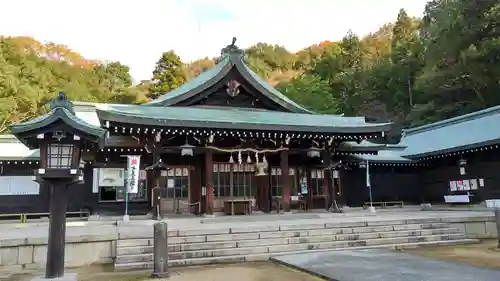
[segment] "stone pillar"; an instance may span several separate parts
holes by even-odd
[[[164,278],[168,277],[168,226],[166,222],[158,222],[154,224],[154,270],[152,276],[156,278]]]
[[[213,214],[213,202],[214,198],[213,177],[213,151],[209,149],[205,149],[205,177],[206,197],[205,195],[206,206],[205,208],[206,214],[211,215]]]
[[[65,252],[66,213],[67,209],[67,195],[68,181],[55,180],[53,181],[47,182],[50,186],[50,212],[49,235],[46,264],[45,278],[50,279],[59,278],[64,276]]]
[[[280,168],[281,170],[280,183],[282,191],[283,209],[284,212],[290,212],[291,204],[291,193],[289,170],[288,151],[285,150],[280,152]]]

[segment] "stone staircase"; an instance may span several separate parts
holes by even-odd
[[[169,264],[173,266],[239,262],[268,260],[270,256],[286,255],[286,254],[335,250],[378,248],[403,249],[424,246],[475,243],[476,239],[467,239],[465,234],[445,223],[421,219],[414,220],[331,223],[322,223],[303,225],[260,226],[240,228],[181,230],[169,231],[168,237],[169,249]],[[153,268],[153,239],[149,237],[134,237],[117,241],[115,268],[124,270]]]

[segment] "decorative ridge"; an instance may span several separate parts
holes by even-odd
[[[65,92],[59,92],[59,95],[55,98],[49,102],[50,108],[51,111],[59,108],[63,108],[67,110],[73,115],[75,115],[74,109],[73,108],[73,104],[69,101],[64,93]]]
[[[466,122],[493,115],[496,114],[500,114],[500,106],[495,106],[489,108],[459,116],[424,125],[408,129],[403,129],[403,137],[407,137],[407,136],[425,132],[428,131],[442,128],[447,126]]]
[[[221,49],[221,56],[224,56],[236,54],[242,56],[244,55],[244,50],[243,50],[236,46],[236,43],[235,45],[237,38],[233,36],[232,43]]]

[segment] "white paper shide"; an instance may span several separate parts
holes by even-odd
[[[127,156],[127,192],[130,193],[137,193],[138,191],[139,180],[140,170],[140,156],[136,155],[131,155]]]

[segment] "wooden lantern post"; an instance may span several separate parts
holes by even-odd
[[[93,148],[104,140],[106,130],[86,123],[75,116],[72,105],[61,92],[58,97],[51,102],[50,110],[47,114],[26,122],[10,126],[11,132],[24,144],[31,149],[40,149],[40,166],[35,172],[35,181],[50,187],[50,216],[45,278],[50,279],[59,278],[64,276],[67,197],[68,187],[83,180],[83,175],[80,168],[81,150],[87,148]]]

